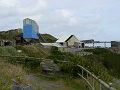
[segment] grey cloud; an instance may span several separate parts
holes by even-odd
[[[58,38],[62,36],[63,35],[68,35],[73,34],[80,38],[86,39],[87,38],[93,38],[102,39],[101,37],[107,38],[108,35],[109,37],[114,30],[115,28],[116,32],[119,32],[119,17],[120,13],[118,12],[119,10],[119,6],[117,1],[103,0],[92,0],[94,1],[88,0],[42,0],[31,0],[27,1],[23,0],[0,0],[0,11],[1,11],[0,15],[0,19],[2,23],[0,23],[0,30],[6,30],[14,28],[22,28],[22,20],[25,18],[30,18],[35,20],[38,24],[40,29],[40,33],[49,33],[53,35]],[[115,37],[110,37],[113,38]]]

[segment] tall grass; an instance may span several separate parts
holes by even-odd
[[[114,53],[111,51],[107,49],[101,48],[98,48],[94,49],[90,49],[85,51],[93,52],[93,55],[87,56],[85,57],[92,62],[99,63],[101,63],[102,67],[105,67],[106,68],[106,72],[107,70],[109,74],[115,77],[120,78],[120,54]]]
[[[31,86],[34,86],[32,87],[36,89],[34,90],[42,90],[42,89],[39,85],[35,83],[30,81],[27,77],[27,73],[25,72],[21,66],[16,66],[9,63],[1,62],[1,58],[0,61],[0,90],[10,90],[11,86],[14,84],[26,85],[31,84]],[[15,82],[16,83],[13,82],[14,80]]]
[[[6,46],[4,47],[0,47],[0,54],[3,55],[18,56],[21,54],[19,53],[18,53],[16,49],[14,47],[10,46]]]
[[[4,89],[8,88],[13,84],[12,79],[17,80],[18,77],[21,77],[21,82],[19,83],[23,84],[27,84],[27,79],[25,77],[25,73],[20,66],[15,66],[11,64],[8,63],[0,62],[0,90],[4,90]]]
[[[45,57],[49,55],[49,51],[45,49],[41,46],[36,46],[28,45],[26,46],[16,46],[14,47],[18,50],[22,50],[22,54],[26,56],[35,57],[45,58]]]

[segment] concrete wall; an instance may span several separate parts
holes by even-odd
[[[64,47],[58,47],[58,51],[64,52],[68,52],[68,48]]]
[[[120,42],[116,41],[111,41],[111,47],[113,47],[120,48]]]

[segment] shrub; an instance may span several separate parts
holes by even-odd
[[[25,58],[25,62],[24,66],[28,68],[33,70],[34,69],[38,69],[36,68],[40,67],[40,61],[35,59],[31,59],[27,58],[26,60]]]
[[[89,71],[93,73],[97,76],[98,76],[103,80],[108,81],[112,80],[110,74],[109,76],[108,70],[104,65],[105,61],[104,61],[105,59],[103,55],[109,54],[112,52],[106,49],[102,49],[100,48],[93,50],[95,49],[90,50],[86,50],[86,51],[93,52],[95,53],[93,55],[83,56],[76,55],[74,54],[61,52],[57,50],[57,48],[54,49],[51,51],[51,55],[48,57],[46,58],[49,58],[55,61],[56,63],[58,59],[59,60],[64,61],[69,61],[69,63],[58,63],[61,68],[61,71],[64,73],[69,74],[74,77],[78,76],[77,75],[77,72],[81,72],[80,68],[76,66],[78,65],[76,64],[78,64],[89,70]]]
[[[3,47],[0,47],[0,52],[1,50],[0,54],[5,55],[18,56],[19,54],[15,48],[11,46],[7,46]]]
[[[109,74],[113,76],[120,77],[120,54],[114,53],[107,49],[101,48],[97,48],[95,49],[84,50],[86,51],[93,52],[93,55],[85,56],[85,58],[90,60],[91,62],[100,63],[102,63],[99,65],[103,65],[101,66],[107,69],[106,73],[107,72],[109,72]]]
[[[30,45],[31,46],[15,46],[15,47],[18,51],[19,49],[22,50],[22,54],[30,57],[42,57],[42,58],[47,56],[47,54],[49,54],[47,50],[46,50],[42,47],[38,46],[34,46]]]

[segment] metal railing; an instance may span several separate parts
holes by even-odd
[[[103,81],[97,77],[89,71],[82,66],[81,65],[77,65],[81,70],[82,72],[81,73],[77,73],[78,75],[84,79],[92,90],[99,90],[103,90],[103,87],[107,89],[105,90],[116,90],[116,89],[112,87],[113,86],[107,84]],[[0,55],[0,57],[3,57],[8,58],[6,57],[10,58],[14,58],[18,59],[19,58],[24,59],[28,58],[29,59],[35,59],[40,61],[45,60],[50,60],[52,59],[39,58],[35,57],[21,56],[14,56],[4,55]],[[66,61],[56,60],[59,62],[66,63],[70,63],[70,61]],[[97,89],[95,89],[95,82],[96,84],[95,79],[99,85],[98,87],[97,85]],[[89,79],[89,75],[90,76],[92,77],[92,81],[87,80]],[[83,74],[86,73],[86,75]],[[98,88],[99,88],[100,89],[98,89]]]
[[[103,81],[90,72],[86,69],[80,65],[76,65],[81,68],[82,71],[80,75],[80,73],[76,73],[85,80],[92,90],[98,90],[102,90],[102,85],[105,89],[106,87],[106,90],[116,90],[116,89],[112,87],[113,86],[107,84]],[[95,79],[99,85],[100,86],[96,88],[98,89],[95,89],[95,82],[94,84]],[[89,82],[88,77],[91,76],[92,78],[92,83],[90,83],[90,80]],[[84,72],[88,73],[87,74],[87,76],[85,78]]]

